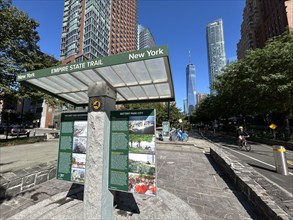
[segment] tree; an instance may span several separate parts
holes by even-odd
[[[269,40],[263,49],[250,50],[243,61],[239,61],[225,68],[223,74],[219,76],[213,86],[217,92],[216,100],[224,105],[222,111],[223,111],[240,115],[257,114],[271,114],[275,112],[283,114],[286,139],[290,137],[289,118],[292,117],[293,107],[293,33],[289,31],[282,35],[273,38]]]
[[[289,118],[292,118],[293,110],[293,36],[293,32],[285,32],[285,33],[269,40],[263,49],[258,49],[254,51],[250,51],[246,60],[247,65],[252,69],[250,79],[256,83],[255,91],[254,95],[255,99],[258,103],[258,111],[261,113],[269,113],[278,112],[282,114],[284,119],[285,136],[287,140],[290,135]],[[255,94],[259,94],[256,98]]]
[[[157,102],[153,103],[149,102],[151,103],[146,103],[128,104],[124,104],[121,109],[121,110],[136,109],[156,109],[156,123],[158,127],[161,127],[163,121],[168,121],[168,108],[167,104],[162,102]],[[174,126],[177,125],[178,121],[178,120],[183,118],[183,113],[180,112],[180,109],[177,108],[175,102],[171,102],[173,103],[170,103],[170,119],[169,117],[170,124]]]
[[[11,97],[22,98],[28,97],[32,98],[37,97],[44,97],[44,94],[37,91],[29,87],[22,86],[15,80],[17,74],[37,69],[49,67],[58,64],[58,61],[53,57],[45,54],[41,52],[39,47],[37,44],[40,38],[36,29],[39,25],[35,20],[29,18],[27,14],[12,6],[10,1],[0,0],[0,44],[0,98],[5,101],[11,100]],[[52,97],[47,96],[48,100],[52,100]]]

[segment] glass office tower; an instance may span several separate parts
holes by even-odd
[[[217,75],[221,74],[223,68],[226,64],[226,56],[225,52],[224,43],[223,24],[222,19],[220,19],[208,24],[206,30],[207,43],[208,53],[209,76],[210,87],[212,85]],[[216,93],[211,89],[210,90],[211,94],[212,94]]]
[[[155,42],[152,34],[149,29],[141,25],[138,25],[138,50],[146,48],[153,47],[155,46]]]
[[[187,108],[188,110],[187,105],[187,99],[184,99],[183,102],[183,111],[184,115],[188,115],[188,113]]]
[[[192,115],[193,110],[194,111],[196,104],[196,78],[195,65],[191,64],[188,64],[186,68],[186,79],[187,97],[187,115]]]

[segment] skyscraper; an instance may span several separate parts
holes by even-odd
[[[208,98],[208,94],[202,93],[197,93],[196,95],[197,105],[199,105],[207,96]]]
[[[186,115],[192,115],[193,110],[194,111],[196,104],[196,76],[195,65],[193,64],[188,64],[186,68],[186,80],[187,98],[187,110],[188,114]]]
[[[106,56],[110,54],[115,54],[127,51],[137,50],[137,0],[130,0],[121,2],[121,0],[101,0],[97,1],[91,0],[64,0],[64,10],[62,31],[61,44],[61,52],[60,59],[63,64],[73,62],[81,61],[85,59],[92,59],[97,57]]]
[[[155,42],[152,34],[149,29],[141,25],[138,25],[138,49],[148,48],[149,47],[153,47],[155,46]]]
[[[217,75],[221,74],[223,68],[226,64],[226,56],[225,52],[224,41],[223,24],[222,19],[219,19],[215,21],[208,24],[206,28],[207,45],[208,51],[208,56],[209,74],[209,78],[210,86],[212,85]],[[215,92],[211,89],[210,90],[212,95]]]
[[[246,0],[246,4],[243,13],[243,21],[241,25],[241,38],[237,45],[237,56],[239,60],[243,59],[246,55],[246,51],[250,49],[263,48],[265,44],[268,39],[282,34],[287,28],[292,29],[293,27],[293,0],[277,1],[270,1]]]
[[[110,43],[109,54],[117,54],[123,52],[137,50],[137,30],[138,24],[137,19],[138,21],[137,10],[137,0],[111,0],[111,7],[110,36]]]
[[[184,115],[188,115],[187,101],[186,97],[183,101],[183,111]]]

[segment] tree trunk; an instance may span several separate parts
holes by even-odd
[[[285,140],[288,141],[290,137],[290,128],[289,119],[291,114],[289,113],[291,112],[286,112],[284,118],[284,130]]]

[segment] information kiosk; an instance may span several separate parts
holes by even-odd
[[[153,140],[148,140],[154,131],[155,121],[155,111],[133,111],[127,112],[113,111],[116,104],[159,101],[164,102],[175,101],[173,83],[167,46],[160,46],[131,52],[74,63],[24,73],[17,75],[17,81],[35,87],[40,90],[76,106],[88,106],[88,113],[65,113],[62,117],[57,178],[75,182],[84,183],[84,219],[112,219],[113,203],[113,196],[110,190],[134,191],[155,194],[155,188],[139,187],[137,183],[137,173],[143,175],[148,174],[147,185],[155,185],[154,174],[155,155],[152,147]],[[135,151],[135,147],[149,152],[147,159],[143,157],[139,163],[129,156],[125,156]],[[130,160],[134,161],[129,172],[125,168]],[[139,135],[146,135],[139,140]]]

